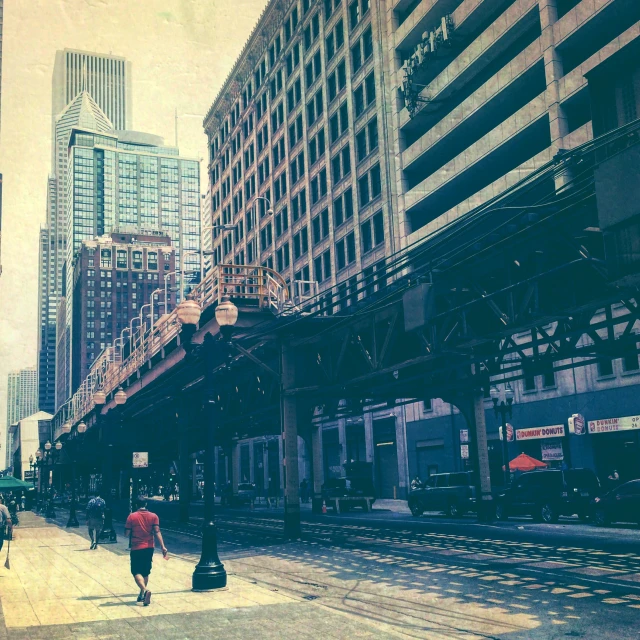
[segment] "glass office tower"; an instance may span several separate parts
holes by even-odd
[[[66,256],[64,268],[64,293],[66,300],[64,336],[59,336],[59,346],[64,353],[57,376],[63,385],[58,385],[57,406],[73,395],[71,349],[74,265],[83,241],[113,233],[146,233],[161,232],[170,238],[176,254],[176,269],[180,268],[182,258],[190,280],[197,279],[200,267],[200,194],[199,161],[180,157],[177,148],[165,146],[158,136],[132,131],[95,131],[78,126],[73,128],[69,137],[66,189]],[[97,354],[111,342],[106,335],[97,334]]]

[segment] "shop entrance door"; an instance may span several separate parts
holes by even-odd
[[[395,417],[382,420],[376,420],[373,424],[373,432],[375,448],[375,463],[376,497],[391,499],[395,498],[394,489],[397,491],[399,480],[397,446],[395,432]]]

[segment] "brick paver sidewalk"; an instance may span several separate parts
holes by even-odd
[[[299,626],[301,615],[308,621],[317,617],[311,625],[304,625],[310,632],[327,626],[329,617],[338,619],[339,637],[326,632],[325,638],[367,636],[355,624],[339,615],[330,615],[302,600],[288,596],[229,574],[227,590],[195,594],[190,590],[194,561],[173,556],[166,562],[156,553],[150,581],[153,598],[150,607],[136,606],[137,591],[130,574],[125,542],[91,551],[83,529],[67,531],[28,512],[21,515],[21,525],[16,530],[16,538],[11,544],[11,570],[4,568],[5,551],[1,553],[0,582],[0,638],[121,638],[236,638],[253,636],[265,638],[309,638]]]

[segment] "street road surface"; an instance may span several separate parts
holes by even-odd
[[[549,526],[522,520],[483,526],[470,519],[455,521],[436,516],[416,518],[386,511],[342,516],[303,514],[302,540],[290,542],[282,538],[282,510],[218,510],[219,552],[229,574],[229,590],[205,595],[190,592],[190,575],[200,553],[201,504],[191,505],[196,517],[186,526],[171,520],[179,504],[152,501],[150,507],[160,513],[163,533],[173,561],[165,562],[157,554],[151,579],[153,606],[141,609],[135,607],[135,589],[128,571],[127,544],[118,521],[119,542],[89,552],[83,513],[79,513],[80,529],[65,529],[67,513],[60,508],[55,523],[25,512],[12,549],[12,570],[0,569],[0,637],[11,640],[121,637],[129,639],[261,638],[271,640],[394,638],[438,640],[553,640],[576,638],[604,640],[640,638],[640,531],[632,528],[603,529],[567,522]]]

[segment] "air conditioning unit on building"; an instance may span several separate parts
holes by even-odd
[[[446,43],[449,39],[449,30],[448,26],[447,17],[443,16],[441,20],[441,28],[442,40]]]

